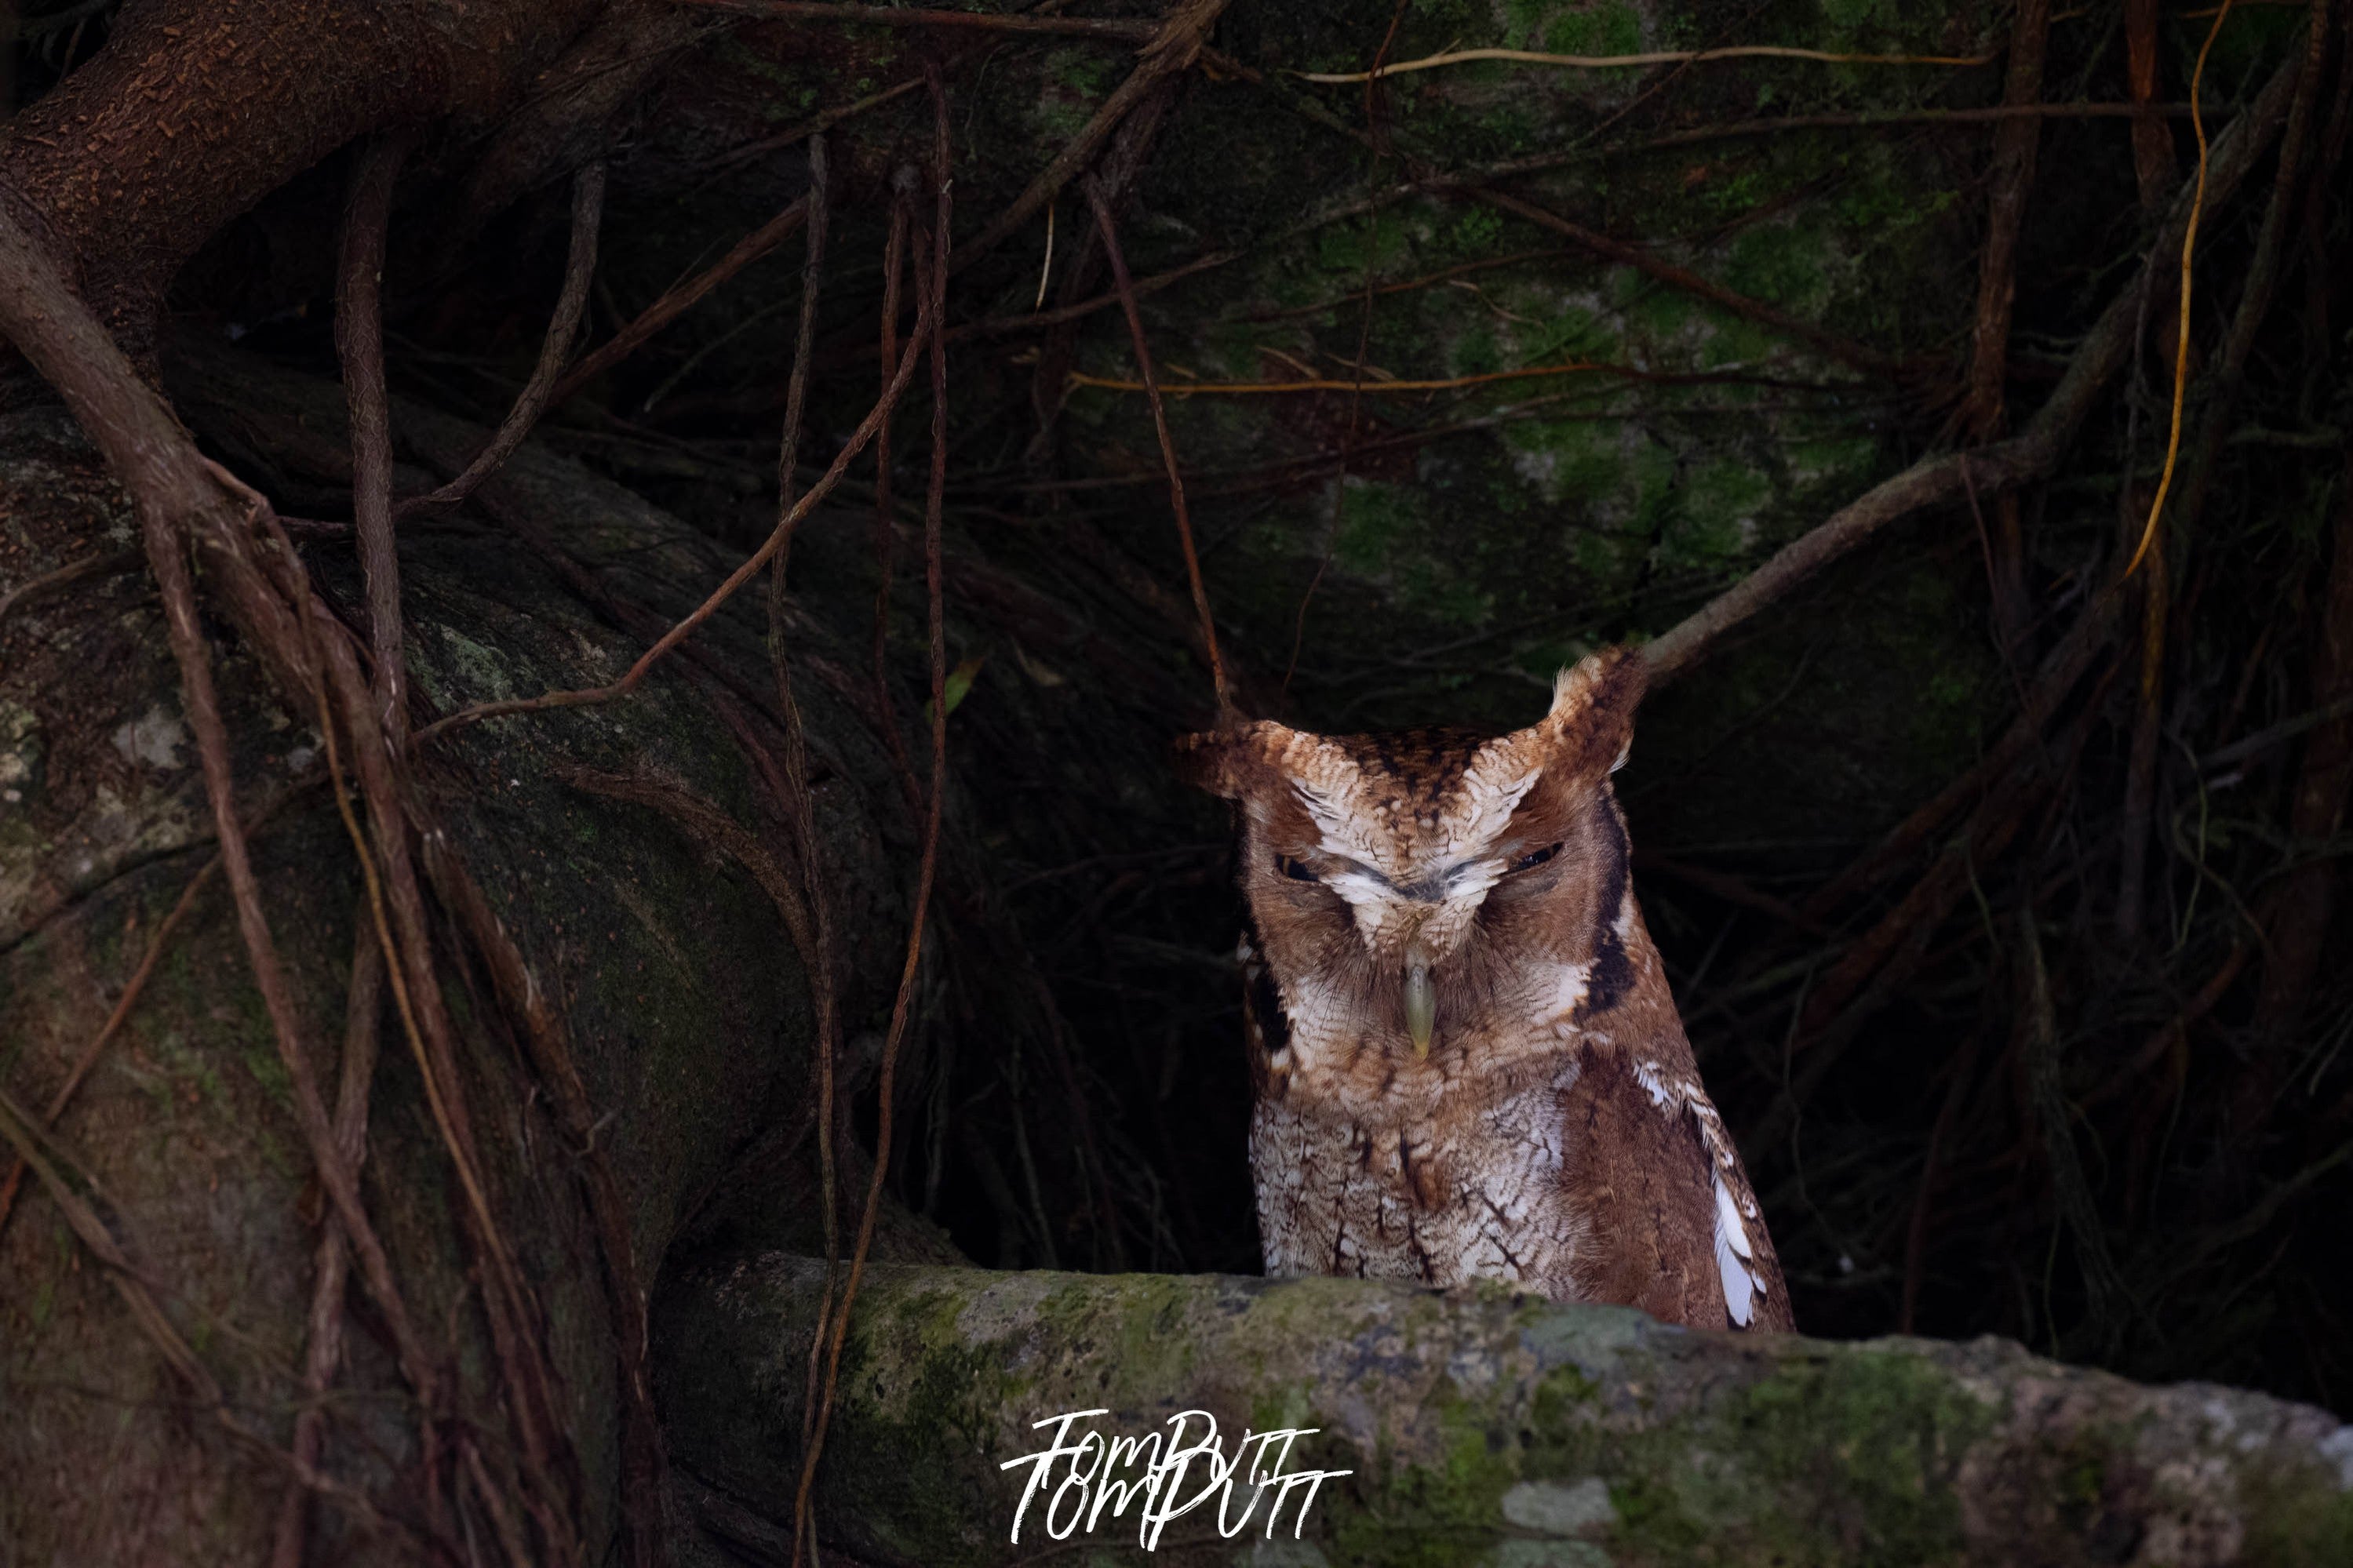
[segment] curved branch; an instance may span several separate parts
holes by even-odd
[[[395,521],[424,510],[457,505],[506,462],[533,429],[548,405],[583,317],[595,271],[607,177],[602,163],[584,166],[575,178],[565,271],[557,303],[533,374],[503,423],[459,475],[427,493],[407,498],[392,510]]]
[[[2130,353],[2142,273],[2176,264],[2191,208],[2185,195],[2154,241],[2132,283],[2118,290],[2076,352],[2058,386],[2018,437],[1968,453],[1948,453],[1923,460],[1857,498],[1645,647],[1653,688],[1683,673],[1706,655],[1724,636],[1894,521],[1960,495],[1968,484],[2015,485],[2052,472],[2095,402]],[[2279,133],[2304,63],[2299,56],[2283,64],[2253,104],[2214,143],[2204,201],[2210,211],[2230,199]]]
[[[81,294],[134,355],[147,350],[164,290],[184,262],[230,219],[355,137],[394,123],[416,124],[447,113],[489,115],[600,8],[600,0],[481,0],[462,8],[414,0],[249,0],[232,9],[200,0],[167,0],[131,10],[96,57],[11,122],[0,142],[0,195],[68,266]]]

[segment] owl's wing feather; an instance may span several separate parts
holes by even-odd
[[[1716,1174],[1713,1181],[1716,1209],[1714,1235],[1715,1258],[1727,1314],[1735,1327],[1746,1328],[1754,1319],[1758,1300],[1767,1293],[1763,1281],[1751,1270],[1755,1258],[1738,1207],[1721,1174]]]
[[[1755,1194],[1719,1114],[1694,1076],[1679,1081],[1680,1098],[1711,1173],[1715,1202],[1714,1248],[1727,1316],[1734,1327],[1788,1332],[1795,1327],[1780,1271]]]
[[[1585,1068],[1571,1094],[1572,1137],[1583,1145],[1571,1163],[1569,1198],[1588,1218],[1591,1251],[1578,1270],[1585,1299],[1635,1304],[1671,1322],[1784,1331],[1792,1326],[1786,1294],[1757,1200],[1715,1108],[1689,1069],[1596,1046],[1588,1047]]]

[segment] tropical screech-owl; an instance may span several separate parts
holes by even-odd
[[[1269,1274],[1354,1274],[1451,1284],[1476,1276],[1520,1281],[1557,1300],[1632,1304],[1670,1323],[1788,1330],[1787,1290],[1757,1204],[1733,1142],[1707,1096],[1630,884],[1628,838],[1609,779],[1627,753],[1646,666],[1622,647],[1589,657],[1558,677],[1549,713],[1533,727],[1491,739],[1455,730],[1324,738],[1264,721],[1180,742],[1181,771],[1238,805],[1247,1028],[1256,1097],[1250,1149]]]

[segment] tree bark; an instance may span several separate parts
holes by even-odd
[[[600,0],[481,0],[461,6],[420,0],[167,0],[127,15],[102,51],[14,121],[0,142],[0,192],[55,254],[79,268],[73,282],[122,345],[136,355],[150,346],[164,291],[185,262],[225,224],[355,136],[387,123],[425,124],[446,115],[480,123],[601,9]]]

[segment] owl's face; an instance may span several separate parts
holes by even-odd
[[[1556,1047],[1563,1029],[1613,1004],[1631,982],[1624,942],[1635,916],[1628,882],[1627,841],[1608,778],[1625,753],[1645,667],[1630,649],[1594,655],[1559,677],[1549,713],[1530,728],[1490,739],[1446,730],[1354,737],[1321,737],[1264,721],[1183,742],[1182,764],[1192,780],[1238,803],[1241,886],[1249,904],[1257,950],[1279,1018],[1253,995],[1257,1026],[1278,1079],[1373,1076],[1385,1089],[1402,1074],[1442,1077]]]

